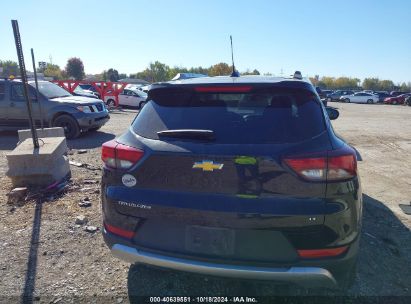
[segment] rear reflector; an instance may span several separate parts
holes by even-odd
[[[306,259],[322,258],[327,257],[335,257],[340,255],[346,252],[348,248],[348,246],[344,246],[344,247],[333,248],[321,249],[298,250],[297,251],[300,257]]]
[[[133,238],[133,237],[135,233],[132,231],[125,230],[118,227],[113,226],[106,223],[104,223],[104,228],[109,232],[116,235],[126,238],[130,239]]]
[[[251,91],[252,87],[250,86],[206,86],[202,87],[195,87],[195,91],[199,92],[203,92],[206,93],[206,92],[223,93],[229,92],[236,93],[243,93]]]
[[[129,169],[141,159],[144,155],[144,151],[125,145],[119,143],[114,140],[107,142],[102,145],[102,159],[106,166],[108,167],[122,169]]]
[[[357,175],[357,163],[355,151],[351,147],[346,147],[340,150],[330,151],[321,153],[317,153],[315,157],[304,156],[290,157],[285,158],[284,161],[291,169],[304,179],[312,181],[335,181],[351,179]],[[322,154],[325,156],[318,156]]]

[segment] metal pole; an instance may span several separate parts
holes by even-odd
[[[36,148],[39,148],[39,143],[32,115],[32,108],[31,99],[29,99],[27,78],[25,66],[23,53],[18,24],[17,20],[11,20],[12,25],[14,34],[16,49],[19,62],[21,78],[23,86],[23,91],[25,96],[29,118],[29,122],[31,130],[33,142],[33,146]]]
[[[36,91],[36,98],[39,108],[40,117],[40,121],[41,129],[43,129],[43,117],[41,101],[40,102],[39,96],[38,83],[37,74],[36,70],[34,53],[33,48],[31,48],[31,52],[33,67],[35,81]]]

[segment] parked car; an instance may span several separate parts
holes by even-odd
[[[383,102],[385,98],[390,97],[390,94],[386,91],[376,91],[374,94],[378,96],[379,100],[379,102]]]
[[[110,118],[108,113],[102,101],[94,98],[78,96],[74,96],[62,88],[55,84],[47,81],[38,81],[39,95],[39,100],[36,99],[36,91],[34,81],[29,81],[29,95],[33,102],[33,116],[36,126],[40,126],[42,119],[45,126],[50,127],[60,127],[64,128],[66,137],[70,139],[78,137],[82,132],[96,130],[105,124]],[[26,101],[23,92],[23,86],[21,81],[16,81],[0,80],[0,92],[4,92],[0,97],[0,130],[16,130],[29,128],[29,124]],[[41,118],[39,103],[41,102],[42,114]]]
[[[354,92],[350,90],[338,90],[328,95],[327,99],[329,102],[334,101],[340,101],[340,97],[344,95],[349,95],[354,94]]]
[[[394,91],[391,91],[390,94],[391,97],[395,97],[401,95],[409,93],[409,92]]]
[[[141,263],[178,270],[219,276],[292,282],[303,285],[348,288],[354,279],[362,221],[362,195],[355,150],[334,133],[330,120],[338,118],[338,110],[329,107],[324,110],[313,86],[305,80],[290,81],[286,78],[246,76],[240,77],[210,77],[153,84],[148,95],[148,101],[125,134],[102,145],[103,172],[102,183],[103,237],[114,255],[130,263]]]
[[[387,104],[391,104],[395,105],[400,104],[404,104],[407,97],[411,96],[411,93],[407,93],[409,94],[404,94],[393,97],[388,97],[384,99],[384,103]]]
[[[147,94],[150,89],[150,85],[144,85],[146,86],[142,86],[138,88],[138,90],[142,91]]]
[[[81,96],[93,98],[99,99],[98,96],[91,91],[89,90],[85,90],[80,87],[81,86],[77,86],[72,93],[72,95],[77,96]]]
[[[87,92],[89,92],[95,94],[99,99],[101,98],[100,94],[94,86],[90,84],[79,84],[78,87],[79,87]]]
[[[141,109],[143,106],[146,100],[147,96],[147,94],[142,91],[138,89],[124,89],[119,95],[119,105],[124,106],[128,106],[137,107]],[[106,96],[105,99],[106,104],[111,107],[116,105],[115,104],[115,100],[113,96]]]
[[[315,87],[316,91],[319,96],[321,101],[324,105],[325,106],[327,106],[327,101],[326,96],[323,91],[320,87]]]
[[[405,100],[405,104],[408,104],[406,105],[411,106],[411,96],[407,97]]]
[[[178,80],[188,79],[193,78],[206,77],[208,76],[204,74],[190,73],[179,73],[172,79],[173,81]]]
[[[332,90],[322,90],[322,91],[325,96],[325,99],[327,97],[335,91]]]
[[[352,94],[348,95],[344,95],[340,97],[340,100],[348,103],[352,102],[357,103],[370,103],[368,104],[378,103],[379,97],[373,94],[364,92],[359,92]]]

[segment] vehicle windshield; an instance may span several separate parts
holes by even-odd
[[[85,93],[85,90],[79,86],[77,86],[74,90],[74,92],[79,93]]]
[[[52,99],[52,98],[73,96],[70,93],[57,85],[53,83],[49,82],[38,82],[38,88],[40,93],[46,97]],[[35,88],[35,84],[34,83],[30,83],[31,86]]]
[[[149,97],[150,101],[141,111],[134,122],[133,126],[136,133],[146,138],[159,139],[158,132],[169,130],[210,130],[214,132],[216,142],[235,144],[252,144],[297,142],[310,139],[325,131],[325,122],[320,102],[312,91],[305,90],[285,89],[258,91],[247,93],[199,93],[175,90],[161,89],[150,93]]]

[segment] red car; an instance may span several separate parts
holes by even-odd
[[[384,99],[384,103],[387,104],[394,104],[392,105],[400,104],[404,104],[407,97],[411,96],[411,94],[403,94],[398,96],[392,97],[388,97]]]

